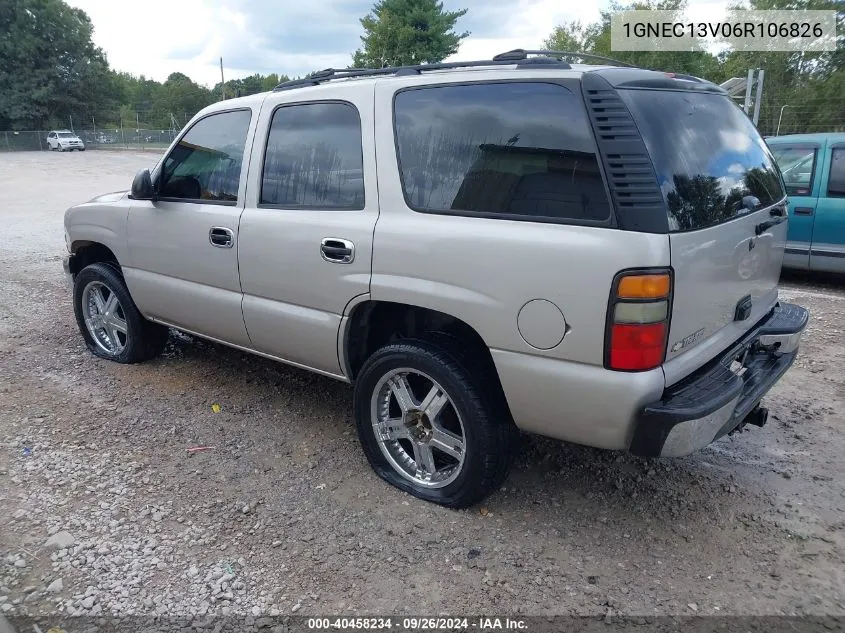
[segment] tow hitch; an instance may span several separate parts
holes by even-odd
[[[768,417],[769,411],[767,408],[758,405],[745,417],[744,423],[762,427],[766,424]]]
[[[750,424],[755,426],[762,427],[765,425],[768,419],[769,412],[768,408],[758,405],[748,413],[741,423],[736,426],[729,434],[731,435],[735,433],[742,432],[745,426]]]

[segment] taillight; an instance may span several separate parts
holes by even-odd
[[[619,273],[613,282],[607,320],[605,364],[610,370],[639,371],[652,369],[661,365],[665,358],[672,294],[672,278],[670,270],[641,270]]]

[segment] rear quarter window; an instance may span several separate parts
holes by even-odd
[[[845,147],[839,147],[832,150],[830,173],[828,189],[828,195],[832,197],[845,197]]]
[[[596,156],[593,137],[581,97],[562,85],[536,82],[509,82],[417,88],[398,92],[394,102],[397,151],[403,190],[407,204],[417,211],[512,219],[595,224],[608,224],[611,217],[609,201]]]

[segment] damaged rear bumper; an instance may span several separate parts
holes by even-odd
[[[696,451],[746,423],[761,425],[766,421],[766,410],[758,405],[764,396],[789,368],[797,356],[800,339],[809,319],[808,310],[793,304],[781,303],[727,352],[687,378],[665,390],[661,399],[646,406],[638,416],[630,448],[631,453],[643,456],[682,456]]]

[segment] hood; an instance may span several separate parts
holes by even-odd
[[[114,192],[102,194],[95,197],[88,201],[88,203],[108,203],[117,202],[128,194],[128,190],[123,190]]]

